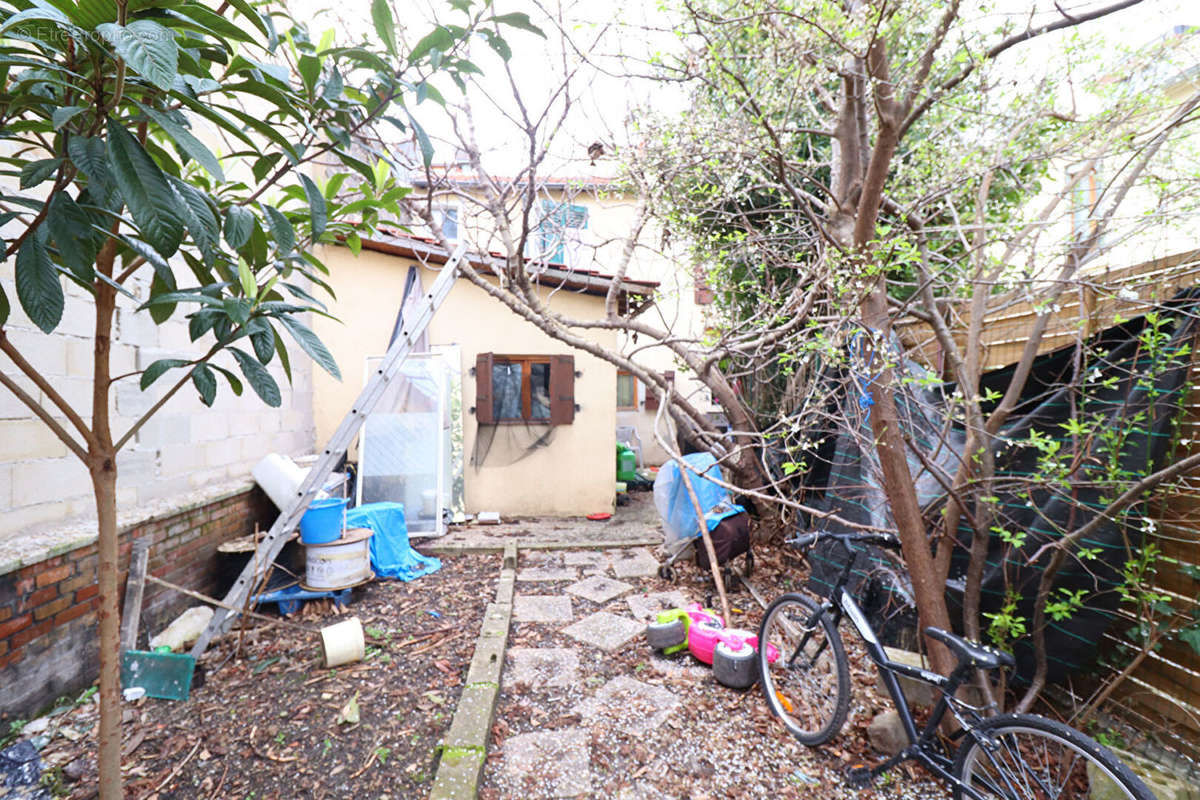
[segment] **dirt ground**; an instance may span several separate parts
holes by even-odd
[[[315,628],[357,614],[372,639],[364,662],[331,670],[322,668],[314,638],[301,632],[253,622],[241,638],[227,636],[202,658],[207,678],[186,703],[147,699],[129,705],[124,720],[125,797],[146,800],[173,798],[383,798],[427,798],[436,768],[436,749],[453,716],[486,604],[493,599],[501,561],[499,554],[444,557],[441,571],[409,583],[377,582],[357,591],[349,611],[315,616],[311,604],[300,619]],[[851,717],[841,737],[816,751],[797,745],[769,714],[757,687],[741,693],[723,687],[685,653],[669,658],[653,655],[639,634],[616,653],[602,653],[567,637],[558,626],[515,621],[507,646],[577,648],[583,668],[578,682],[552,690],[516,686],[506,672],[481,792],[483,800],[548,796],[536,773],[514,777],[503,772],[508,743],[523,733],[571,727],[585,731],[591,789],[580,797],[706,800],[710,798],[941,798],[945,792],[920,772],[898,769],[883,787],[857,794],[843,785],[842,770],[850,761],[877,761],[868,744],[864,727],[885,704],[873,691],[874,675],[857,668]],[[50,795],[81,799],[95,796],[94,737],[98,709],[91,699],[58,708],[33,736],[51,770],[46,786]],[[574,708],[618,675],[668,689],[681,701],[663,725],[648,733],[635,730],[644,712],[630,707],[627,718],[582,718]],[[673,584],[655,576],[630,580],[636,590],[602,604],[575,597],[579,617],[601,610],[628,614],[627,596],[676,589],[701,602],[712,589],[707,574],[684,562]],[[799,584],[795,559],[761,549],[753,579],[767,600]],[[743,589],[731,596],[735,626],[756,629],[762,610]],[[518,584],[518,592],[552,593],[552,585]],[[862,652],[847,640],[852,659],[863,659]]]
[[[126,798],[145,800],[172,798],[416,798],[428,795],[435,768],[435,747],[448,729],[487,603],[492,597],[501,562],[498,554],[443,558],[442,570],[411,582],[375,582],[358,591],[347,612],[316,617],[310,609],[299,618],[316,626],[358,615],[371,638],[364,662],[330,670],[321,667],[318,645],[302,632],[256,622],[244,636],[238,653],[236,635],[224,638],[202,658],[207,680],[186,702],[145,699],[130,705],[125,715],[123,761]],[[98,709],[90,701],[52,717],[42,758],[54,766],[51,789],[57,794],[81,800],[95,795],[95,770],[92,756]],[[358,720],[347,706],[357,704]]]

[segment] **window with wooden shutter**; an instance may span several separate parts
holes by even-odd
[[[652,384],[647,384],[646,388],[645,403],[644,408],[648,411],[656,411],[660,408],[661,394],[660,389],[656,386]],[[664,379],[669,383],[673,380],[675,374],[673,370],[663,372]]]
[[[574,369],[572,356],[526,355],[513,355],[486,353],[476,357],[476,419],[481,424],[571,424],[574,414]]]

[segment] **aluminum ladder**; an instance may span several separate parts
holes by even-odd
[[[412,319],[407,320],[372,376],[304,479],[290,508],[280,514],[259,545],[257,550],[223,600],[223,607],[215,608],[213,617],[191,650],[191,655],[198,658],[208,647],[213,638],[227,632],[240,612],[229,610],[245,608],[251,591],[264,577],[326,480],[358,434],[367,416],[385,393],[402,364],[412,352],[417,339],[429,324],[438,308],[448,295],[459,273],[458,266],[465,254],[465,241],[455,250],[416,309]]]

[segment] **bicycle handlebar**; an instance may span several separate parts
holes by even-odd
[[[837,540],[847,546],[851,543],[865,543],[898,550],[901,546],[899,539],[893,534],[884,532],[864,533],[809,532],[800,534],[786,541],[787,544],[806,549],[812,547],[820,538],[829,538]]]

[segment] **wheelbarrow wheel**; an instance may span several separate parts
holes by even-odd
[[[662,564],[658,569],[658,576],[662,579],[670,582],[674,582],[676,575],[674,568],[668,564]]]

